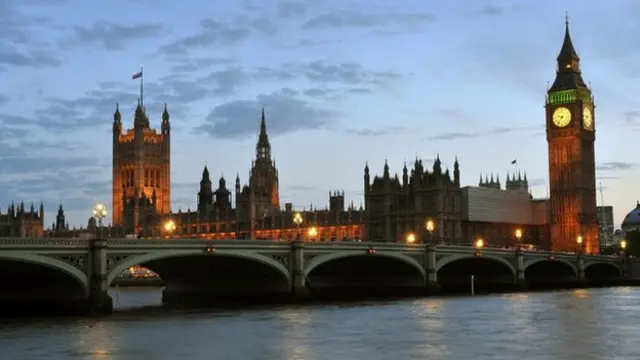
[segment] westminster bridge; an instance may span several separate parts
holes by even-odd
[[[157,273],[164,281],[163,303],[199,300],[281,297],[298,300],[326,293],[343,294],[373,290],[386,291],[397,294],[463,290],[468,293],[472,282],[475,289],[495,290],[586,286],[590,284],[614,285],[634,274],[635,260],[622,256],[607,256],[491,248],[399,243],[270,241],[262,240],[128,239],[56,239],[0,238],[0,309],[33,309],[53,307],[82,312],[108,313],[112,312],[112,300],[106,292],[116,277],[134,265],[141,265]]]

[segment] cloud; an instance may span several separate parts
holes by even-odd
[[[278,81],[288,81],[300,78],[304,78],[311,82],[323,84],[323,88],[318,88],[308,89],[310,96],[317,96],[324,97],[337,95],[336,92],[355,94],[366,94],[371,93],[370,87],[386,87],[392,82],[404,78],[403,74],[391,71],[369,70],[356,63],[343,63],[333,64],[325,60],[318,60],[307,63],[298,63],[288,62],[279,67],[258,67],[254,70],[253,77],[256,79],[272,79]],[[324,87],[327,84],[335,84],[340,86],[340,89],[332,89]]]
[[[612,161],[614,162],[606,162],[597,164],[596,169],[597,171],[608,172],[614,172],[631,170],[637,166],[637,164],[630,163],[624,162]]]
[[[480,14],[490,16],[499,16],[504,14],[505,9],[501,7],[493,6],[489,5],[482,8],[479,12]]]
[[[329,29],[333,30],[346,29],[380,29],[384,28],[412,30],[426,23],[434,22],[436,19],[433,14],[408,13],[404,14],[400,13],[390,13],[368,14],[356,11],[343,10],[322,14],[311,18],[302,24],[301,28],[305,30],[324,30]]]
[[[296,131],[321,128],[329,123],[337,114],[333,112],[319,107],[301,98],[299,92],[285,88],[279,91],[268,94],[260,95],[254,100],[235,100],[215,107],[208,116],[205,123],[196,127],[193,132],[200,133],[206,133],[213,137],[224,138],[238,138],[250,135],[254,135],[259,125],[261,107],[265,107],[269,132],[273,135],[280,135]]]
[[[290,63],[281,67],[248,69],[238,66],[226,66],[235,62],[231,59],[223,58],[173,58],[175,72],[161,78],[157,81],[145,83],[145,104],[153,121],[158,118],[166,101],[172,117],[187,118],[191,104],[212,97],[236,96],[244,86],[254,82],[275,80],[280,81],[290,81],[302,78],[322,85],[297,91],[282,91],[260,97],[264,104],[252,106],[251,101],[238,100],[228,107],[217,108],[199,130],[219,135],[242,136],[245,129],[253,134],[254,128],[242,129],[242,125],[232,125],[236,121],[229,121],[228,114],[248,106],[258,109],[273,103],[277,108],[272,110],[285,112],[291,110],[293,115],[302,116],[304,120],[296,120],[291,130],[321,127],[325,122],[320,118],[331,113],[311,105],[308,99],[327,101],[341,100],[348,95],[358,95],[369,94],[378,88],[388,88],[389,84],[404,76],[395,72],[367,70],[357,64],[350,63],[332,64],[325,61],[316,61],[308,63]],[[87,127],[108,126],[116,104],[120,104],[124,119],[128,118],[139,95],[136,88],[125,82],[105,81],[76,98],[64,98],[52,96],[43,98],[42,106],[33,110],[33,114],[0,114],[6,125],[36,127],[55,132],[81,131]],[[275,133],[290,131],[285,125],[280,129],[277,123],[270,126]],[[202,71],[194,72],[189,70],[214,68],[217,70],[201,75]],[[281,98],[284,93],[294,94],[295,98],[287,100]],[[289,115],[277,115],[286,122]],[[245,119],[254,119],[255,113]]]
[[[128,42],[142,39],[158,37],[166,33],[167,30],[163,24],[159,23],[144,23],[133,25],[122,25],[111,22],[104,21],[100,21],[89,27],[77,26],[73,27],[73,33],[72,38],[62,43],[67,46],[89,45],[90,44],[99,46],[111,51],[124,49]]]
[[[159,52],[168,55],[186,55],[193,48],[200,48],[214,46],[218,47],[223,46],[235,45],[248,39],[253,31],[257,30],[262,33],[269,34],[276,28],[266,19],[254,19],[244,23],[228,23],[217,20],[209,19],[200,20],[201,31],[195,34],[180,38],[160,47]]]
[[[2,94],[0,94],[0,105],[3,105],[9,102],[10,100],[11,99],[7,96]]]
[[[624,113],[624,122],[629,125],[636,125],[640,124],[640,110],[632,110]]]
[[[286,188],[289,189],[291,191],[303,192],[307,192],[315,190],[316,188],[312,186],[304,185],[290,185]]]
[[[139,96],[135,88],[123,82],[116,82],[106,81],[98,84],[97,88],[87,91],[82,95],[75,98],[68,98],[48,97],[44,99],[44,106],[34,110],[33,116],[28,114],[24,115],[0,114],[0,118],[8,125],[17,126],[29,126],[42,128],[54,132],[63,132],[78,131],[98,125],[107,126],[118,102],[124,119],[133,114],[133,109]],[[152,123],[160,117],[165,101],[168,105],[170,114],[174,118],[184,118],[188,115],[190,105],[211,96],[225,96],[235,94],[241,85],[245,84],[250,80],[240,67],[231,67],[193,78],[181,76],[167,76],[156,82],[145,82],[145,105],[149,112]]]
[[[0,42],[0,71],[4,71],[8,67],[12,66],[19,67],[32,67],[36,68],[51,67],[58,67],[62,62],[53,55],[54,50],[51,44],[41,41],[39,37],[33,35],[33,30],[48,24],[46,17],[24,13],[22,8],[30,8],[30,5],[57,5],[62,3],[62,1],[54,1],[50,2],[39,1],[15,2],[14,1],[0,1]]]
[[[309,6],[309,2],[284,0],[278,2],[277,7],[277,12],[278,16],[285,18],[292,18],[300,16],[306,14]]]
[[[106,198],[110,189],[106,180],[95,180],[109,178],[105,171],[109,165],[106,161],[91,157],[75,155],[79,152],[72,144],[60,142],[49,142],[41,140],[24,140],[32,135],[23,130],[19,133],[12,132],[12,139],[7,139],[5,128],[1,130],[0,149],[3,155],[0,182],[0,199],[7,202],[24,200],[38,203],[44,199],[46,211],[53,211],[61,201],[65,204],[68,199],[78,198],[83,200],[77,203],[87,207],[87,199]],[[21,138],[13,138],[16,134]]]
[[[488,131],[470,132],[449,132],[431,136],[426,139],[430,140],[446,140],[463,139],[480,137],[498,135],[516,132],[523,132],[542,129],[542,127],[538,125],[533,126],[526,126],[514,128],[507,128],[499,127],[492,129]]]
[[[17,47],[0,49],[0,64],[18,67],[31,67],[36,68],[53,67],[57,67],[61,65],[61,61],[55,57],[52,53],[44,50],[30,49],[20,49]]]
[[[364,129],[350,129],[346,130],[347,133],[352,134],[358,136],[366,136],[371,137],[384,136],[405,134],[411,131],[407,128],[399,127],[391,127],[387,127],[375,129],[368,128]]]
[[[183,58],[179,58],[175,59],[175,65],[171,69],[170,73],[192,73],[198,71],[209,69],[209,68],[221,65],[229,65],[235,63],[235,60],[228,58],[196,58],[187,57]]]

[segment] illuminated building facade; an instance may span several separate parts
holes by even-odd
[[[160,132],[150,127],[149,118],[142,103],[138,102],[135,111],[133,128],[123,133],[123,126],[118,106],[113,117],[113,140],[112,211],[112,225],[127,232],[155,224],[157,214],[168,214],[170,210],[170,118],[166,104],[162,116]]]
[[[599,233],[596,200],[595,153],[594,149],[595,137],[595,110],[594,99],[591,91],[581,76],[580,61],[572,42],[567,21],[563,45],[557,58],[557,73],[555,81],[548,91],[546,99],[546,128],[548,148],[550,191],[550,248],[554,251],[578,251],[580,246],[576,239],[580,236],[583,240],[582,249],[589,253],[599,251]]]

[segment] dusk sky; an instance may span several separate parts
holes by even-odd
[[[246,183],[259,128],[260,108],[265,107],[269,134],[280,177],[281,203],[292,202],[296,208],[327,205],[329,190],[344,189],[348,202],[362,203],[364,161],[379,175],[387,158],[392,173],[401,173],[403,162],[420,157],[430,166],[438,152],[445,167],[459,157],[463,185],[477,185],[480,174],[495,172],[503,183],[514,159],[519,170],[526,171],[535,197],[547,197],[548,171],[544,102],[547,83],[554,80],[557,56],[564,34],[565,11],[569,10],[571,34],[582,61],[583,77],[591,82],[596,104],[596,159],[605,202],[614,206],[616,227],[637,201],[639,172],[635,142],[640,130],[640,2],[636,0],[505,1],[329,0],[289,1],[285,0],[189,1],[149,0],[0,0],[0,203],[3,213],[10,201],[45,202],[47,228],[54,220],[57,207],[62,202],[71,225],[85,226],[96,201],[111,205],[111,129],[115,107],[119,102],[124,124],[131,128],[140,83],[130,77],[144,66],[145,104],[153,127],[159,127],[164,102],[168,103],[172,126],[172,208],[194,208],[203,165],[207,164],[215,185],[222,173],[232,185],[237,173]]]

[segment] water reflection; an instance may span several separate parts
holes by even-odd
[[[313,354],[310,350],[310,345],[308,339],[312,338],[310,334],[312,323],[312,312],[311,308],[283,308],[273,314],[282,321],[284,326],[283,331],[278,338],[278,346],[282,349],[281,353],[283,354],[285,359],[298,360],[314,360]]]

